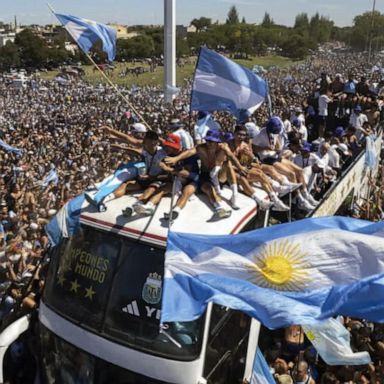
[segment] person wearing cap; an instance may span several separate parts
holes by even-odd
[[[362,113],[362,108],[360,105],[356,105],[353,110],[353,112],[350,117],[349,122],[350,126],[354,127],[356,130],[356,136],[359,141],[362,138],[363,134],[363,123],[368,122],[368,118],[366,114]]]
[[[189,132],[187,132],[184,128],[185,124],[180,121],[179,119],[175,118],[176,119],[171,119],[170,123],[168,126],[169,131],[179,136],[181,140],[182,146],[182,150],[188,150],[194,147],[194,142],[192,137]]]
[[[108,126],[102,126],[101,128],[105,130],[107,132],[114,138],[116,138],[131,145],[135,147],[140,147],[143,143],[143,139],[147,131],[147,129],[144,124],[140,123],[136,123],[132,125],[132,135],[124,133]]]
[[[232,162],[241,172],[247,172],[238,160],[233,154],[228,145],[222,143],[220,131],[208,130],[205,139],[205,143],[201,144],[190,150],[186,151],[175,157],[169,157],[165,159],[166,163],[171,166],[175,165],[176,163],[189,157],[197,155],[201,162],[199,181],[199,187],[208,197],[215,210],[214,219],[222,219],[231,216],[231,210],[227,209],[223,203],[220,191],[220,183],[223,179],[221,177],[228,179],[232,190],[231,204],[234,209],[238,208],[236,204],[237,190],[237,182],[235,173],[232,166]]]
[[[303,123],[299,118],[295,118],[292,122],[292,127],[293,131],[299,134],[301,140],[306,141],[307,141],[308,137],[308,132],[306,127]]]

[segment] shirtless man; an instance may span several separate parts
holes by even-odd
[[[278,197],[265,173],[261,170],[257,163],[254,162],[254,156],[251,148],[249,142],[246,141],[247,135],[247,129],[243,126],[236,126],[234,134],[234,139],[228,142],[230,148],[242,165],[248,167],[248,173],[246,176],[238,175],[238,180],[244,191],[247,195],[253,198],[262,210],[269,209],[273,203],[275,210],[288,211],[289,207],[282,202]],[[269,194],[270,201],[259,198],[254,189],[250,184],[254,182],[259,182],[264,190]]]
[[[199,183],[200,188],[208,197],[215,210],[214,218],[220,219],[229,217],[231,214],[231,210],[226,209],[222,201],[220,193],[220,179],[227,178],[230,184],[232,190],[231,205],[236,208],[237,185],[236,180],[236,176],[233,172],[232,161],[241,174],[246,174],[247,170],[240,164],[238,160],[233,154],[227,145],[223,144],[220,137],[220,132],[209,130],[205,137],[205,143],[197,146],[174,157],[168,157],[164,160],[169,166],[173,166],[178,162],[186,159],[192,156],[197,155],[201,161],[201,165]]]

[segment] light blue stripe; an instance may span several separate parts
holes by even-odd
[[[197,68],[198,69],[208,73],[212,73],[220,77],[251,89],[256,93],[265,98],[267,94],[267,89],[265,81],[259,76],[254,73],[250,70],[207,48],[201,47]]]
[[[376,322],[384,322],[384,274],[372,276],[350,285],[342,285],[305,292],[287,292],[258,287],[247,281],[205,273],[193,277],[176,274],[173,279],[168,278],[164,279],[164,297],[169,296],[169,300],[162,300],[161,322],[176,321],[189,321],[200,317],[204,312],[208,303],[212,301],[217,304],[242,311],[257,319],[264,325],[271,329],[281,328],[294,324],[310,324],[317,320],[321,320],[338,314],[362,318]]]
[[[191,109],[200,111],[204,110],[209,111],[215,111],[217,110],[230,112],[236,114],[237,107],[234,101],[230,99],[211,95],[207,93],[203,93],[196,90],[193,90],[193,96],[191,102]]]

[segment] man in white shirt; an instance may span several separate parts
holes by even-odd
[[[349,124],[355,128],[356,128],[356,136],[359,140],[362,138],[363,134],[363,124],[368,121],[368,117],[364,114],[362,113],[362,109],[360,105],[357,105],[354,109],[354,110],[350,117]]]
[[[318,106],[319,126],[318,130],[319,128],[318,134],[319,138],[323,137],[326,126],[328,114],[328,104],[333,100],[330,98],[331,94],[331,90],[327,90],[319,96],[318,101]]]
[[[308,132],[306,127],[302,121],[297,118],[295,119],[294,119],[292,123],[292,127],[293,131],[297,132],[300,136],[300,137],[303,141],[307,141],[308,139]]]

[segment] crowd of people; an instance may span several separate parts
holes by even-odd
[[[172,192],[173,183],[178,196],[170,218],[167,214],[165,219],[176,220],[192,195],[199,192],[206,194],[211,204],[214,219],[221,220],[230,216],[233,209],[238,209],[237,193],[244,193],[253,199],[260,210],[286,211],[290,209],[284,196],[292,192],[296,212],[309,212],[315,209],[323,193],[337,179],[356,156],[378,133],[384,98],[384,83],[379,65],[375,70],[367,67],[364,55],[329,52],[313,56],[304,63],[287,68],[271,68],[266,75],[271,93],[273,117],[266,105],[239,121],[227,113],[189,112],[191,80],[187,80],[172,105],[165,104],[162,92],[156,87],[120,89],[140,113],[139,119],[112,88],[105,86],[91,86],[80,80],[63,85],[52,81],[36,80],[33,88],[15,89],[6,75],[0,77],[0,259],[0,320],[6,317],[16,303],[27,308],[36,307],[36,294],[44,286],[40,276],[44,254],[49,242],[44,227],[65,203],[84,191],[86,199],[100,210],[108,209],[108,201],[131,191],[141,191],[135,204],[124,208],[124,215],[150,215],[163,196]],[[384,350],[382,326],[346,318],[343,323],[350,329],[355,350],[369,350],[373,363],[367,367],[326,368],[305,339],[302,331],[287,329],[279,339],[272,334],[265,349],[278,383],[365,383],[378,384],[384,382],[383,360]],[[230,201],[224,202],[222,196],[223,186],[233,192]],[[256,189],[264,190],[268,198],[261,198]],[[353,214],[357,217],[361,211],[355,210]],[[294,332],[297,336],[293,341],[290,337]]]

